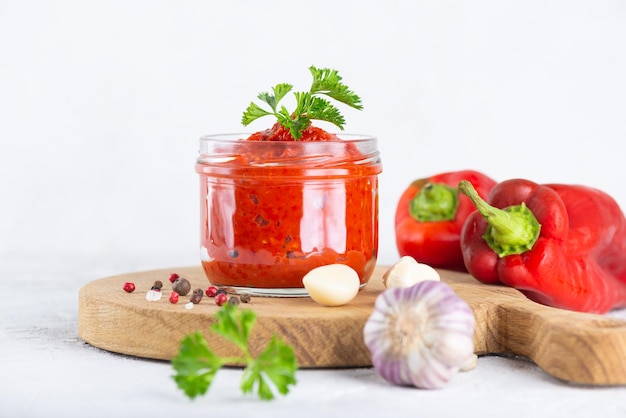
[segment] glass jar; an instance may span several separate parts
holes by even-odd
[[[207,277],[211,283],[241,294],[276,296],[307,296],[301,280],[314,267],[336,263],[349,265],[358,273],[362,287],[367,283],[376,265],[378,246],[378,175],[382,169],[376,138],[351,135],[338,135],[338,141],[247,141],[245,134],[208,135],[200,139],[200,150],[195,169],[200,176],[201,262]]]

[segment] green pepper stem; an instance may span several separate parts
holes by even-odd
[[[420,190],[413,199],[409,202],[409,211],[412,217],[420,222],[428,222],[451,221],[455,219],[456,213],[458,206],[458,193],[457,189],[444,184],[434,183],[426,183]]]
[[[459,191],[467,196],[489,224],[483,237],[489,246],[501,257],[513,254],[520,254],[532,249],[539,236],[541,226],[530,209],[523,203],[503,209],[496,208],[490,205],[480,197],[471,183],[463,179],[458,186]]]

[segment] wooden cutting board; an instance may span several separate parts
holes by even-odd
[[[474,338],[476,354],[513,354],[527,357],[548,373],[559,379],[583,384],[606,385],[626,385],[626,320],[551,308],[530,301],[514,288],[481,284],[467,274],[439,269],[441,276],[473,309],[477,322]],[[91,345],[113,352],[154,359],[171,360],[178,352],[180,340],[188,333],[202,331],[212,350],[224,357],[238,352],[234,346],[209,330],[215,312],[219,309],[211,298],[206,297],[190,311],[184,308],[190,296],[182,297],[177,305],[168,302],[171,286],[168,280],[170,273],[175,272],[189,280],[194,288],[205,288],[209,285],[200,266],[130,273],[96,280],[79,289],[79,337]],[[272,335],[277,334],[293,346],[300,366],[305,368],[356,367],[371,366],[370,354],[363,341],[362,329],[373,308],[376,296],[383,290],[382,276],[387,267],[378,266],[369,283],[351,303],[340,307],[323,307],[308,298],[277,298],[253,297],[250,303],[240,307],[254,309],[258,318],[250,339],[252,352],[259,353]],[[144,297],[156,279],[164,282],[161,301],[150,302]],[[138,289],[130,295],[121,288],[125,281],[133,281]]]

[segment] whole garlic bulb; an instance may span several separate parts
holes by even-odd
[[[424,281],[407,288],[398,287],[387,289],[377,297],[374,311],[368,319],[364,328],[364,340],[371,353],[374,369],[386,380],[397,385],[408,385],[426,389],[442,388],[463,367],[474,358],[474,348],[473,335],[475,327],[475,318],[473,312],[466,302],[458,296],[450,286],[440,281]]]

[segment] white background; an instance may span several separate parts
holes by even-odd
[[[346,109],[347,131],[378,136],[385,171],[380,178],[380,263],[392,263],[397,259],[392,219],[398,197],[411,180],[444,171],[471,168],[481,170],[498,180],[523,176],[539,182],[583,183],[608,191],[626,208],[622,147],[626,134],[626,2],[617,0],[439,1],[221,1],[0,1],[0,258],[26,254],[34,261],[43,257],[92,257],[104,265],[119,256],[144,258],[146,267],[198,262],[198,191],[194,163],[199,135],[242,130],[240,115],[257,93],[279,82],[292,82],[299,91],[309,86],[308,66],[335,67],[366,104],[363,112]],[[263,129],[271,122],[268,118],[251,126],[255,130]]]

